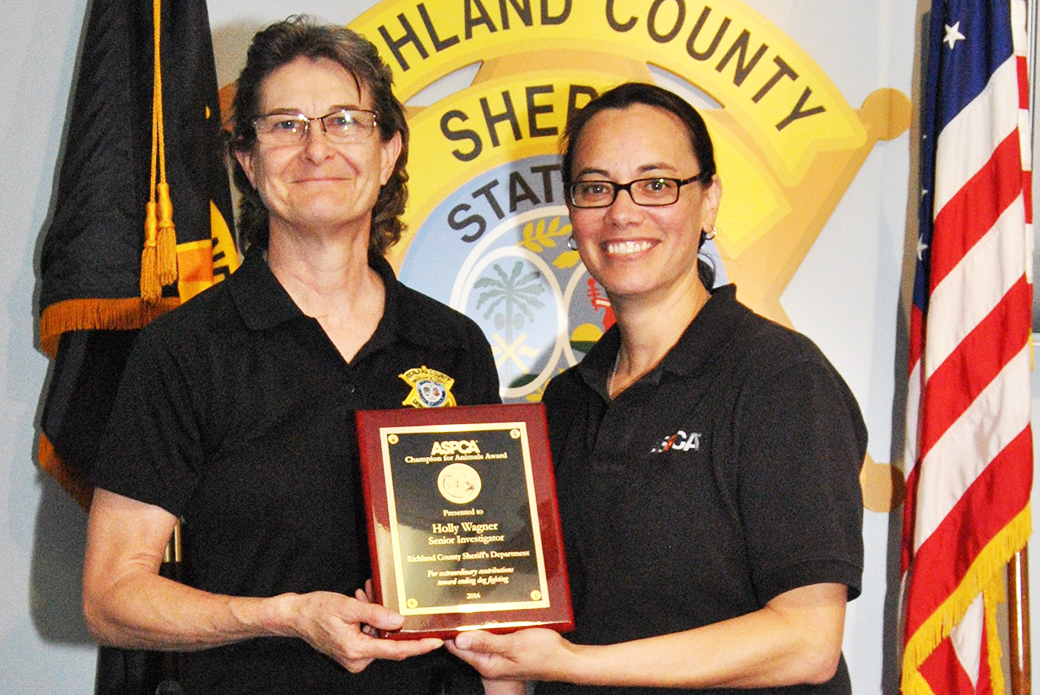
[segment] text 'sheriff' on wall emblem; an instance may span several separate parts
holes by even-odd
[[[493,346],[506,398],[539,399],[546,380],[575,362],[613,320],[608,302],[565,245],[570,231],[556,156],[567,115],[601,91],[626,80],[654,81],[688,97],[702,112],[715,141],[718,168],[726,193],[717,222],[715,245],[725,279],[739,284],[741,300],[763,315],[791,326],[779,299],[876,142],[901,136],[910,125],[911,105],[906,96],[894,89],[877,89],[855,110],[804,50],[767,19],[737,0],[719,0],[714,3],[650,3],[634,0],[581,3],[565,0],[522,3],[437,3],[412,0],[384,0],[349,24],[374,42],[394,72],[396,93],[407,104],[412,143],[406,236],[390,253],[390,260],[406,282],[470,315],[480,323]],[[883,512],[899,501],[898,472],[868,459],[862,476],[867,508]],[[428,105],[414,97],[441,79],[468,69],[474,74],[468,85]]]
[[[398,376],[413,388],[401,405],[419,408],[452,407],[456,406],[456,400],[450,390],[455,380],[444,373],[431,369],[424,366],[411,369]]]

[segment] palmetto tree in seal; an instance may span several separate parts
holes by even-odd
[[[506,359],[514,359],[526,372],[528,368],[520,359],[518,353],[526,337],[521,331],[526,322],[534,322],[535,316],[531,309],[542,309],[546,305],[536,297],[545,291],[540,271],[534,270],[523,274],[524,262],[517,261],[508,275],[498,263],[492,266],[497,277],[482,277],[473,284],[475,289],[483,289],[478,296],[477,309],[485,308],[484,319],[490,319],[494,314],[494,325],[497,331],[505,331],[504,344],[499,340],[494,352],[502,352],[500,363]],[[514,332],[520,333],[514,341]]]

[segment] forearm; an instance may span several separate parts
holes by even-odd
[[[574,646],[563,655],[566,666],[561,679],[589,685],[606,685],[699,688],[754,688],[825,682],[834,676],[840,654],[841,631],[821,626],[816,631],[810,625],[792,626],[784,617],[767,608],[751,614],[689,631],[607,646]]]
[[[833,677],[840,659],[847,589],[841,584],[817,584],[788,591],[753,613],[690,630],[612,645],[594,646],[573,644],[549,629],[522,630],[507,636],[478,632],[460,634],[448,648],[490,679],[562,681],[591,685],[706,689],[720,687],[753,688],[824,682]]]
[[[289,609],[290,596],[269,599],[243,598],[215,595],[160,576],[159,571],[167,542],[177,522],[176,517],[164,510],[98,488],[95,493],[88,525],[83,580],[83,605],[88,627],[95,639],[104,644],[130,648],[152,648],[168,650],[188,650],[205,648],[270,634],[292,634],[290,619],[294,614]]]
[[[217,646],[256,637],[293,634],[284,605],[293,598],[289,596],[266,599],[224,596],[204,592],[153,574],[142,573],[124,577],[102,588],[84,590],[84,611],[91,634],[99,643],[120,647],[186,651]]]
[[[407,641],[378,639],[363,632],[363,624],[382,630],[400,629],[403,618],[384,607],[366,602],[361,591],[354,598],[333,592],[286,593],[268,598],[233,597],[211,594],[159,576],[164,548],[178,519],[163,509],[100,489],[95,492],[88,524],[83,586],[84,612],[90,630],[98,641],[110,645],[184,651],[203,649],[256,637],[283,636],[299,638],[353,672],[362,671],[374,659],[403,659],[437,649],[443,641],[431,638]]]

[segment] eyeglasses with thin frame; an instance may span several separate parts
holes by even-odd
[[[302,143],[306,138],[312,122],[317,121],[321,123],[322,131],[329,140],[338,144],[362,141],[370,137],[376,126],[377,115],[374,111],[358,109],[339,109],[319,117],[311,117],[298,113],[277,112],[260,116],[253,121],[258,141],[264,144],[275,145],[294,145]]]
[[[656,207],[672,205],[677,202],[681,187],[696,181],[706,183],[711,180],[713,172],[704,171],[692,177],[683,179],[662,177],[642,178],[623,184],[605,180],[584,180],[570,183],[567,188],[568,199],[574,208],[609,208],[615,201],[620,191],[627,191],[635,204],[647,207]]]

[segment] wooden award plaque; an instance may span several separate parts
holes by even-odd
[[[392,638],[449,637],[466,630],[483,629],[501,633],[535,625],[565,631],[574,628],[544,408],[540,403],[443,408],[358,411],[357,420],[375,600],[405,617],[403,628],[385,635]]]

